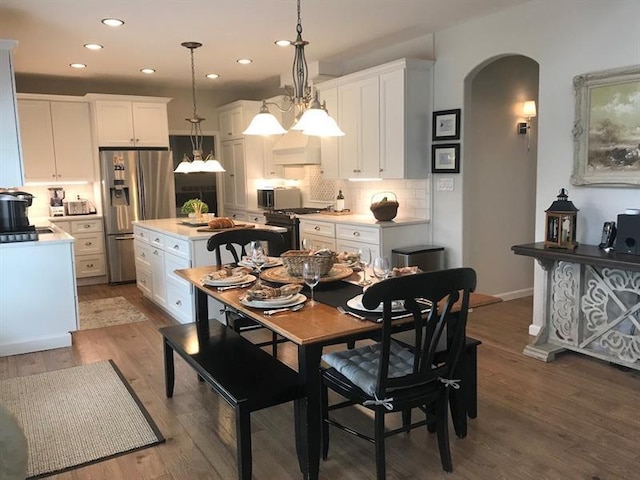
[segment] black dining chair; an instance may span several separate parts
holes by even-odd
[[[231,254],[234,264],[240,262],[247,254],[247,245],[252,241],[261,241],[267,243],[267,253],[271,256],[280,256],[284,249],[284,237],[279,233],[271,230],[259,229],[238,229],[220,232],[210,237],[207,243],[207,250],[214,252],[217,265],[223,265],[222,253],[223,249]],[[227,325],[238,333],[263,328],[260,324],[246,317],[237,311],[225,308],[224,312]],[[277,357],[277,345],[286,341],[278,338],[276,333],[272,331],[272,337],[270,341],[255,344],[261,347],[266,346],[271,346],[273,356]]]
[[[391,278],[372,285],[365,291],[362,301],[365,308],[372,309],[383,303],[383,319],[380,340],[373,344],[354,349],[324,354],[321,359],[330,367],[322,369],[321,403],[322,407],[322,458],[327,459],[329,443],[329,425],[334,426],[375,444],[377,480],[386,479],[385,456],[385,438],[423,425],[436,430],[442,467],[447,472],[453,471],[448,432],[448,405],[450,390],[459,388],[460,380],[452,377],[465,342],[465,333],[470,293],[476,288],[476,272],[469,268],[457,268]],[[362,405],[374,412],[374,437],[364,434],[331,418],[328,412],[353,405]],[[411,315],[414,349],[403,346],[392,339],[393,327],[393,301],[404,301],[404,307]],[[385,415],[392,412],[402,412],[403,422],[402,427],[385,431]],[[328,406],[328,389],[345,398],[338,403]],[[412,423],[408,413],[417,407],[426,415]],[[460,310],[453,314],[452,307],[460,299]],[[428,314],[423,314],[427,301],[432,305]]]

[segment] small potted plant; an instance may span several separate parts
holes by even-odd
[[[182,213],[187,214],[191,218],[197,219],[201,218],[203,214],[208,212],[208,205],[198,198],[194,198],[187,201],[182,205],[181,210]]]

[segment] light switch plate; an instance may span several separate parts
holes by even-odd
[[[437,181],[437,185],[436,187],[437,191],[454,191],[454,178],[438,178]]]

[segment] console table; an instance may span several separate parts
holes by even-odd
[[[534,257],[546,273],[544,296],[544,324],[534,342],[525,348],[524,354],[548,362],[554,360],[556,354],[566,349],[578,352],[631,368],[640,370],[640,256],[613,252],[607,253],[593,245],[581,245],[573,250],[546,248],[542,242],[512,246],[514,254]]]

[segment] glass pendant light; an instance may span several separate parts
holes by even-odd
[[[274,115],[269,112],[266,102],[263,99],[263,103],[259,113],[252,120],[248,127],[243,133],[246,135],[273,135],[286,133],[286,131],[278,121]]]

